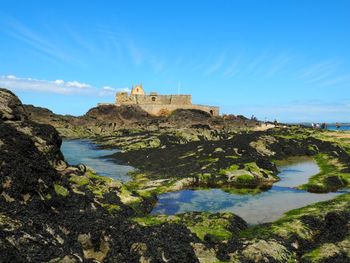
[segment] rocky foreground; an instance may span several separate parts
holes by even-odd
[[[99,107],[91,110],[84,116],[78,117],[56,115],[45,109],[22,105],[18,98],[8,90],[0,89],[0,262],[350,262],[350,194],[344,194],[332,200],[291,211],[274,223],[248,227],[245,221],[231,213],[187,213],[174,216],[151,216],[147,215],[155,201],[157,194],[186,188],[203,187],[228,187],[236,192],[263,191],[279,179],[274,160],[296,155],[311,155],[320,163],[321,173],[312,178],[308,184],[300,187],[315,192],[327,192],[350,187],[350,144],[347,135],[315,131],[297,127],[277,128],[265,131],[255,131],[258,123],[239,117],[214,118],[197,111],[178,111],[167,117],[155,118],[136,108]],[[83,165],[71,166],[65,162],[60,150],[61,136],[74,138],[91,137],[105,147],[118,147],[124,151],[113,156],[119,162],[128,163],[138,168],[131,182],[125,184],[98,176],[90,169]]]

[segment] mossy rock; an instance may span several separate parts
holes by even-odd
[[[69,181],[73,183],[79,185],[77,186],[81,186],[89,184],[90,181],[88,177],[85,176],[73,175],[69,178]]]
[[[350,187],[350,173],[345,173],[343,172],[347,165],[341,162],[336,158],[329,156],[328,154],[320,153],[314,157],[321,170],[320,173],[313,176],[309,179],[308,183],[298,188],[306,190],[310,192],[321,193],[325,193],[348,187]]]
[[[236,177],[235,185],[242,187],[247,187],[256,186],[257,182],[256,178],[253,175],[249,174],[244,174],[242,175],[238,175],[240,176]]]
[[[335,262],[350,262],[350,237],[348,237],[348,238],[342,241],[335,243],[325,243],[305,254],[302,257],[303,262],[312,263]]]
[[[111,214],[117,213],[120,212],[121,208],[119,205],[115,204],[102,204],[102,208],[103,207]]]
[[[238,164],[234,164],[225,169],[220,169],[219,173],[223,175],[228,175],[233,171],[235,171],[239,169],[239,165]]]
[[[134,221],[144,226],[164,224],[165,223],[170,223],[183,224],[200,238],[201,240],[210,239],[213,241],[217,242],[230,239],[230,238],[241,230],[246,228],[247,226],[243,220],[231,213],[219,213],[213,214],[205,212],[190,212],[181,214],[173,215],[164,215],[148,216],[144,217],[134,218]]]
[[[201,184],[203,183],[206,184],[213,180],[212,174],[208,173],[202,173],[197,176],[197,177],[200,185]]]
[[[57,195],[63,196],[65,197],[69,195],[69,191],[63,186],[58,184],[54,184],[54,189]]]

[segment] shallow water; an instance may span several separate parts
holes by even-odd
[[[81,164],[82,163],[94,169],[99,175],[109,177],[113,179],[118,180],[125,182],[131,180],[130,175],[129,177],[127,173],[135,169],[130,166],[123,165],[119,165],[107,158],[101,158],[101,157],[112,154],[119,151],[117,150],[106,150],[98,149],[97,145],[89,140],[63,140],[62,144],[61,149],[66,161],[70,164],[73,165]]]
[[[287,211],[305,206],[314,203],[331,199],[341,193],[315,194],[293,188],[307,182],[308,178],[318,173],[319,169],[316,163],[311,159],[302,158],[300,159],[293,158],[289,162],[278,167],[280,172],[278,176],[282,179],[269,190],[255,195],[251,194],[241,195],[240,194],[228,193],[220,189],[194,190],[184,190],[160,195],[156,207],[153,209],[152,214],[174,214],[192,211],[222,212],[227,211],[237,214],[250,224],[257,224],[269,222],[276,220],[282,216]]]
[[[350,125],[343,125],[338,128],[334,125],[331,125],[327,126],[328,131],[329,130],[333,130],[334,132],[334,130],[345,131],[350,131]]]
[[[299,186],[307,183],[309,178],[314,175],[319,173],[320,171],[319,167],[314,160],[308,157],[292,157],[287,160],[278,162],[277,165],[279,172],[278,176],[279,176],[281,180],[275,183],[273,187],[279,186],[282,187],[288,187],[290,188]]]
[[[287,211],[321,201],[330,200],[341,193],[315,194],[293,188],[307,182],[309,177],[319,172],[319,168],[315,162],[309,158],[292,158],[278,165],[281,180],[273,185],[271,189],[256,195],[250,194],[243,195],[226,192],[220,189],[196,190],[185,190],[163,194],[158,196],[159,200],[155,208],[153,209],[152,214],[173,214],[191,211],[200,211],[219,212],[230,211],[240,216],[250,224],[256,224],[274,221],[279,218]],[[88,140],[64,140],[61,148],[66,160],[69,164],[76,165],[82,163],[92,168],[100,175],[123,181],[128,181],[131,179],[127,172],[134,170],[131,166],[120,165],[102,156],[106,156],[116,152],[119,150],[104,150],[98,149],[97,145]]]

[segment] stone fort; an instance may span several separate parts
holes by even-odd
[[[204,111],[214,116],[219,116],[219,107],[202,105],[192,104],[192,95],[160,95],[155,92],[152,92],[147,95],[144,90],[141,83],[140,85],[133,86],[130,94],[127,92],[116,92],[116,106],[127,105],[137,105],[150,114],[155,116],[168,115],[173,111],[177,109],[195,109]]]

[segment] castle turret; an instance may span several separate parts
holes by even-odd
[[[132,95],[145,95],[145,93],[142,87],[142,84],[138,85],[134,86],[136,87],[132,87],[131,94]]]

